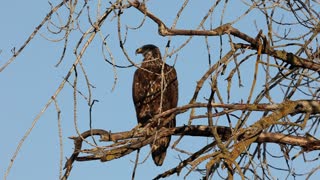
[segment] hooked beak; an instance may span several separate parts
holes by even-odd
[[[135,52],[135,55],[143,53],[142,52],[142,48],[138,48]]]

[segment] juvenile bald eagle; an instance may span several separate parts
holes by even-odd
[[[136,111],[137,119],[142,126],[146,125],[151,118],[160,113],[173,108],[177,106],[178,96],[178,86],[177,75],[174,67],[168,65],[163,62],[159,48],[152,44],[148,44],[141,47],[136,50],[136,54],[142,54],[144,58],[140,68],[135,71],[133,82],[133,99]],[[162,165],[166,155],[166,151],[170,142],[171,138],[170,136],[156,139],[151,145],[152,158],[157,166],[161,166]],[[176,127],[176,119],[174,118],[169,123],[164,126],[166,127]],[[159,119],[160,122],[163,119]]]

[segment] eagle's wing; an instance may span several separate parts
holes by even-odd
[[[132,91],[133,100],[137,116],[138,123],[145,124],[148,119],[153,118],[145,111],[147,110],[146,107],[147,106],[146,101],[145,103],[147,97],[149,86],[150,86],[147,79],[148,79],[146,71],[145,71],[142,69],[137,69],[134,75]]]
[[[178,84],[176,70],[172,67],[168,65],[165,65],[164,73],[165,81],[165,85],[163,94],[162,99],[162,111],[164,111],[177,107],[178,97]],[[166,151],[169,145],[170,145],[171,137],[172,136],[169,136],[165,137],[159,138],[155,140],[151,147],[152,149],[152,156],[154,161],[156,165],[160,166],[162,165],[166,155]],[[170,128],[177,126],[176,125],[176,121],[175,116],[169,123],[164,126]]]
[[[166,85],[167,91],[164,98],[165,98],[164,102],[165,101],[169,104],[168,107],[164,108],[166,110],[171,109],[177,107],[178,99],[178,85],[177,74],[175,68],[171,66],[167,65],[166,64],[165,72],[167,72],[166,79]]]

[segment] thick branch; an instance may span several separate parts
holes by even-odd
[[[305,151],[320,150],[320,140],[313,138],[298,136],[286,135],[279,133],[261,133],[258,137],[256,141],[256,142],[263,143],[270,143],[285,144],[295,146],[299,146],[305,150]]]
[[[270,47],[264,47],[264,49],[262,49],[262,53],[265,54],[267,54],[273,57],[281,60],[296,67],[304,68],[316,71],[320,71],[320,64],[309,60],[298,56],[293,54],[294,53],[287,52],[283,50],[276,50]],[[248,44],[236,43],[238,44],[234,44],[234,47],[238,49],[241,48],[256,49],[255,47],[251,47],[253,46]]]

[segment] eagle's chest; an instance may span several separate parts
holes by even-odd
[[[140,86],[142,95],[147,97],[151,96],[156,93],[160,91],[161,91],[161,86],[163,85],[164,81],[165,80],[161,74],[161,72],[159,73],[153,73],[145,71],[141,74],[139,75],[143,76],[138,79],[141,81],[136,81],[137,84],[135,85]]]

